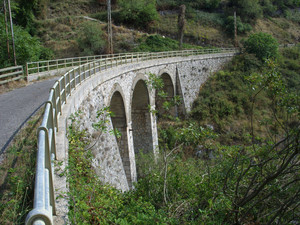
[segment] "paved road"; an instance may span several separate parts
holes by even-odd
[[[45,101],[47,101],[49,94],[49,90],[53,85],[58,78],[57,77],[49,80],[42,81],[28,85],[28,86],[11,91],[0,95],[0,156],[8,146],[16,134],[31,116],[42,106],[43,106]]]

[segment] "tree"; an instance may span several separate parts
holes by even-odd
[[[249,23],[251,23],[255,22],[258,18],[262,16],[262,9],[258,1],[259,0],[229,0],[227,10],[228,14],[231,15],[233,14],[233,11],[236,11],[237,15],[241,17],[242,21]]]
[[[248,39],[245,42],[245,46],[246,50],[248,53],[252,53],[256,55],[256,57],[263,61],[264,60],[268,58],[277,58],[278,54],[278,47],[279,45],[276,39],[272,37],[272,35],[266,33],[260,32],[259,33],[255,33],[250,35]]]
[[[29,61],[37,61],[40,59],[48,59],[52,58],[52,52],[48,49],[42,46],[38,39],[34,37],[33,37],[23,28],[19,26],[15,25],[14,27],[15,41],[16,52],[17,62],[20,65],[24,64]],[[0,67],[4,67],[12,65],[11,63],[12,62],[7,59],[7,50],[6,45],[0,45]],[[5,43],[6,41],[5,25],[0,20],[0,43]]]

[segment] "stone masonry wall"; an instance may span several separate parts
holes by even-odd
[[[152,150],[155,152],[158,142],[157,136],[156,117],[145,111],[143,119],[138,109],[132,109],[133,92],[135,85],[139,80],[147,80],[149,72],[159,75],[166,73],[171,77],[174,88],[176,87],[176,80],[180,80],[184,103],[187,111],[190,111],[193,102],[197,96],[201,86],[211,74],[221,68],[224,63],[231,59],[231,56],[223,58],[217,57],[195,60],[197,59],[161,64],[155,64],[137,69],[133,67],[126,72],[119,70],[118,73],[108,75],[109,79],[102,78],[101,82],[91,90],[79,108],[81,112],[80,128],[88,130],[91,140],[91,144],[94,144],[92,150],[95,157],[93,165],[97,173],[102,180],[122,190],[128,190],[131,186],[129,181],[136,182],[135,151],[142,148],[148,152]],[[126,116],[127,126],[122,131],[123,133],[127,129],[127,145],[124,149],[128,150],[129,159],[123,156],[123,161],[116,138],[112,135],[108,133],[100,133],[92,128],[92,124],[96,122],[97,111],[106,106],[110,106],[111,97],[115,91],[119,91],[122,95]],[[152,108],[155,109],[155,91],[148,88],[149,102]],[[112,129],[112,122],[107,124],[109,129]],[[131,173],[131,179],[128,179],[128,173]],[[146,124],[142,127],[137,124]],[[176,77],[176,71],[178,71],[178,77]],[[126,143],[123,139],[122,143]]]
[[[195,99],[196,99],[199,93],[200,88],[205,82],[209,77],[211,75],[222,68],[232,57],[221,57],[219,58],[212,58],[205,60],[199,60],[201,61],[196,60],[187,62],[183,62],[178,64],[178,72],[181,85],[181,89],[182,91],[185,104],[186,111],[189,112]]]

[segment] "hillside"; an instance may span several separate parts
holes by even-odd
[[[186,4],[186,20],[184,32],[184,42],[192,45],[184,48],[193,48],[197,46],[208,47],[228,47],[233,46],[233,9],[237,11],[238,40],[242,46],[243,41],[249,34],[262,31],[273,35],[280,44],[297,43],[300,37],[300,14],[298,2],[288,1],[284,3],[278,0],[262,1],[256,5],[257,9],[248,9],[243,5],[232,0],[223,1],[217,0],[209,0],[204,4],[202,0],[194,1],[182,0],[171,1],[167,0],[153,1],[132,1],[118,1],[112,1],[113,39],[115,53],[142,50],[138,47],[144,43],[150,34],[159,34],[177,40],[178,32],[177,24],[178,16],[178,8],[180,4]],[[100,0],[78,0],[74,1],[68,0],[63,1],[45,0],[40,1],[34,0],[29,1],[15,0],[12,4],[13,17],[14,23],[19,26],[15,28],[19,65],[27,61],[34,61],[41,59],[72,57],[106,53],[107,28],[106,23],[107,18],[106,1]],[[31,41],[26,37],[35,46],[42,46],[31,53],[30,44],[17,43],[19,39],[24,40],[23,36],[27,30],[35,38]],[[0,59],[5,61],[0,62],[0,66],[12,63],[7,59],[5,46],[3,44],[0,50]],[[4,44],[6,40],[3,15],[0,15],[1,38]],[[243,0],[246,6],[250,0]],[[25,32],[21,34],[22,28]]]

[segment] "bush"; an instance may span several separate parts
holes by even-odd
[[[291,11],[287,11],[286,16],[287,19],[300,24],[300,12],[297,10],[289,10]]]
[[[88,21],[83,24],[83,27],[80,33],[78,41],[79,47],[81,51],[83,56],[92,55],[98,55],[104,52],[105,42],[103,39],[103,35],[100,24],[94,22]]]
[[[273,16],[275,13],[277,9],[278,8],[274,5],[272,3],[270,0],[262,0],[261,3],[263,11],[263,14],[266,16]]]
[[[160,36],[161,35],[151,35],[146,38],[145,42],[142,42],[140,45],[136,50],[137,51],[155,52],[166,51],[176,50],[179,48],[178,43],[178,41],[173,40],[169,38]]]
[[[199,21],[201,24],[206,25],[214,25],[223,26],[224,24],[224,20],[222,14],[216,13],[210,13],[203,11],[196,11],[192,14],[194,14],[193,19]],[[190,15],[189,16],[190,18]]]
[[[257,19],[261,17],[262,13],[262,9],[258,2],[258,0],[229,0],[227,11],[228,14],[229,12],[229,15],[233,15],[233,11],[236,10],[237,14],[237,16],[240,16],[243,22],[252,23],[256,21]]]
[[[246,50],[248,53],[252,53],[256,55],[256,57],[263,61],[264,60],[268,58],[277,58],[278,54],[278,43],[276,39],[272,37],[272,35],[266,33],[258,32],[260,33],[255,33],[250,35],[248,39],[245,42],[245,46]]]
[[[237,17],[237,33],[240,34],[244,34],[252,30],[252,26],[250,24],[242,22],[240,17],[238,15]],[[226,24],[225,27],[226,32],[230,34],[230,35],[234,35],[234,17],[232,16],[228,16],[225,23]]]
[[[133,1],[120,0],[119,4],[121,7],[121,9],[119,13],[118,18],[116,18],[119,22],[127,24],[132,25],[138,28],[147,28],[151,25],[150,24],[158,20],[159,18],[158,14],[156,10],[156,5],[155,0],[131,0]]]
[[[48,49],[43,47],[37,38],[33,37],[26,31],[22,27],[14,25],[15,46],[16,54],[17,64],[20,65],[24,64],[29,61],[37,61],[41,59],[52,59],[53,55],[52,51]],[[7,59],[7,48],[6,44],[2,44],[4,45],[0,45],[0,67],[5,67],[13,65],[13,51],[12,46],[10,46],[11,60]],[[0,43],[6,43],[6,35],[5,31],[4,24],[0,23],[1,30],[0,31]]]

